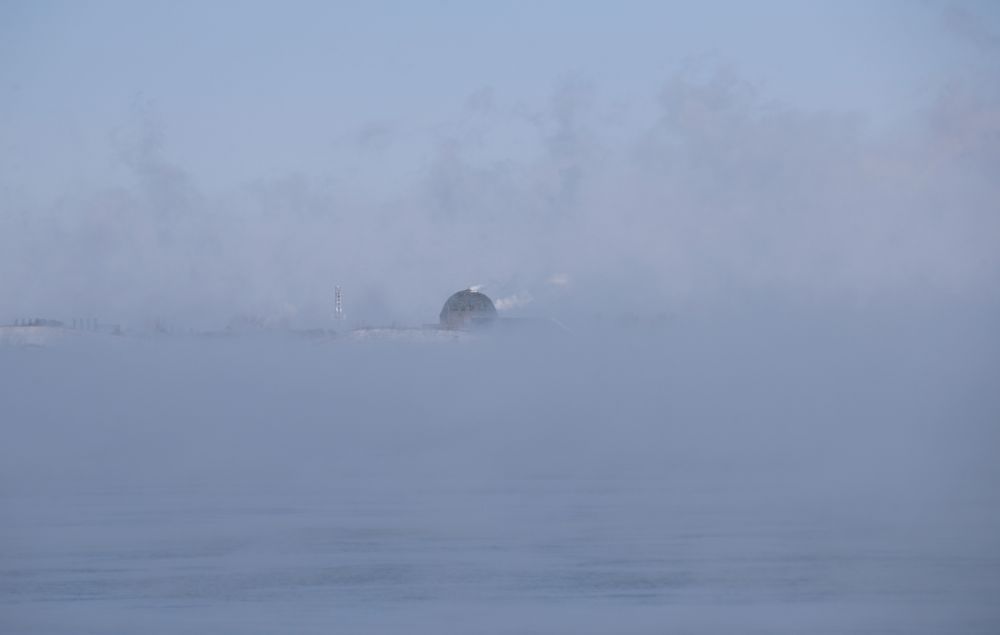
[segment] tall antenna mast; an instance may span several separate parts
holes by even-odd
[[[344,318],[343,307],[343,296],[341,287],[339,285],[335,287],[335,301],[334,318],[339,321]]]

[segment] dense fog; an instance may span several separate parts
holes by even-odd
[[[726,485],[754,497],[834,493],[879,497],[887,484],[894,497],[988,494],[1000,411],[996,310],[983,314],[915,307],[909,313],[780,311],[776,308],[725,316],[685,316],[656,329],[630,325],[538,334],[482,332],[462,341],[307,340],[279,331],[245,335],[78,338],[50,348],[7,349],[3,355],[3,396],[8,442],[3,449],[3,487],[13,492],[58,489],[189,485],[201,487],[323,484],[344,476],[406,482],[411,478],[479,479],[518,478],[662,478],[674,483]]]
[[[863,3],[545,4],[174,4],[4,2],[0,12],[0,633],[37,633],[997,633],[1000,627],[1000,246],[1000,15],[990,2]],[[470,287],[490,296],[500,319],[482,328],[443,329],[438,313],[449,294]],[[334,288],[343,289],[344,315],[336,315]]]
[[[281,333],[226,338],[170,337],[75,342],[58,349],[16,349],[3,352],[5,440],[0,456],[3,509],[3,620],[16,632],[108,632],[142,621],[154,632],[269,632],[291,625],[304,633],[356,628],[367,632],[656,632],[676,628],[690,632],[992,632],[1000,619],[993,600],[1000,589],[1000,505],[996,491],[1000,363],[993,326],[998,316],[915,307],[905,314],[777,312],[676,319],[660,331],[637,327],[599,328],[542,338],[497,334],[450,342],[303,340]]]
[[[739,302],[770,292],[839,304],[956,293],[965,301],[995,300],[1000,274],[997,163],[997,15],[991,6],[814,9],[812,19],[777,4],[727,10],[748,20],[787,24],[769,47],[728,40],[695,8],[623,11],[568,7],[562,17],[483,8],[448,14],[469,30],[452,31],[432,17],[351,8],[315,7],[315,25],[302,25],[306,13],[247,8],[242,22],[233,23],[220,7],[196,15],[100,5],[53,16],[26,6],[13,11],[7,47],[21,53],[0,66],[8,87],[0,170],[0,319],[88,316],[141,326],[157,320],[174,328],[217,328],[239,314],[315,327],[330,316],[333,285],[344,286],[352,320],[417,324],[432,318],[449,292],[474,284],[535,314],[572,321],[580,316],[671,313],[739,296]],[[627,39],[649,36],[664,52],[664,61],[630,57],[632,41],[605,55],[636,70],[607,76],[585,64],[559,67],[557,25],[575,14],[563,35],[585,60],[587,25]],[[548,43],[515,82],[465,69],[468,60],[422,41],[442,28],[442,48],[481,31],[482,43],[464,56],[511,70],[488,53],[525,29]],[[256,63],[263,50],[237,37],[228,45],[217,38],[233,31],[277,45],[297,73],[232,60],[241,51]],[[759,60],[764,51],[826,63],[845,75],[821,77]],[[380,43],[412,58],[428,88],[401,82],[408,73],[369,51]],[[666,30],[704,32],[703,42],[646,31],[657,18]],[[815,42],[787,50],[796,27],[814,29]],[[132,30],[102,32],[99,19],[135,20]],[[334,41],[323,36],[323,25],[338,33],[353,19],[357,33]],[[373,80],[395,95],[368,108],[355,103],[376,99]],[[853,46],[868,46],[866,63],[846,68]],[[190,42],[179,49],[138,41],[144,36]],[[77,108],[54,95],[70,86],[80,94]],[[827,30],[844,35],[839,47],[825,41]],[[106,38],[105,47],[90,47],[87,35]],[[366,61],[350,65],[341,47]],[[275,94],[260,94],[269,81],[282,88]],[[133,50],[131,63],[113,53]],[[928,48],[944,57],[931,65]],[[527,55],[515,45],[505,56]],[[399,28],[401,41],[385,42]]]

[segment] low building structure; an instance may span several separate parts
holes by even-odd
[[[450,329],[467,329],[491,325],[497,318],[497,311],[491,299],[483,293],[469,289],[453,293],[446,301],[439,315],[440,327]]]

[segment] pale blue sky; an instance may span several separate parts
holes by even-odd
[[[943,27],[941,4],[894,2],[792,2],[622,3],[566,2],[474,3],[448,2],[353,3],[135,2],[5,2],[0,9],[4,44],[0,45],[1,158],[8,185],[39,188],[88,186],[115,179],[115,158],[108,139],[128,124],[137,99],[149,105],[163,131],[164,152],[201,179],[204,187],[231,186],[250,179],[294,172],[334,178],[345,160],[336,143],[377,121],[399,134],[419,136],[459,115],[469,95],[486,88],[499,103],[535,108],[566,76],[585,81],[600,95],[633,111],[650,107],[662,80],[685,64],[730,66],[775,100],[798,107],[853,111],[882,124],[904,116],[949,74],[973,55]],[[412,161],[415,157],[404,152],[393,160]]]

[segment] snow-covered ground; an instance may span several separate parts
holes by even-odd
[[[429,327],[425,328],[403,328],[375,327],[373,328],[357,328],[348,332],[348,337],[353,340],[382,340],[420,342],[437,342],[466,340],[475,337],[475,333],[467,331]]]
[[[56,344],[68,337],[79,337],[81,332],[60,327],[42,326],[0,326],[0,346],[16,347],[49,346]]]

